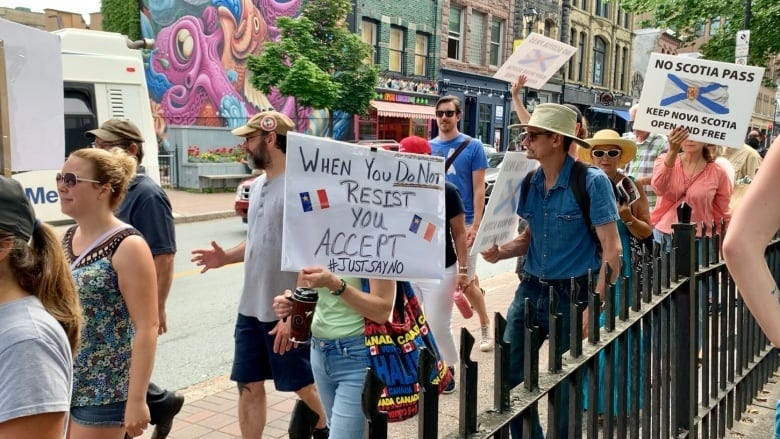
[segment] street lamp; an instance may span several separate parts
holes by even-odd
[[[539,14],[533,6],[527,6],[524,11],[523,15],[526,20],[526,37],[531,34],[533,24],[536,20]]]

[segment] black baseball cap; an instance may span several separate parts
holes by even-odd
[[[8,232],[27,241],[31,238],[36,220],[33,208],[26,196],[23,188],[19,182],[10,178],[0,176],[0,212],[0,230]]]

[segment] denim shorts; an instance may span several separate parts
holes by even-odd
[[[273,379],[277,391],[296,391],[314,383],[310,362],[310,346],[301,344],[282,355],[274,353],[273,348],[275,336],[267,334],[275,327],[277,322],[261,322],[256,318],[239,314],[237,318],[234,336],[235,340],[235,349],[234,360],[231,375],[231,380],[240,383],[258,382]]]
[[[124,421],[124,416],[126,401],[96,406],[72,406],[70,412],[71,417],[73,421],[81,425],[88,426],[122,426]]]

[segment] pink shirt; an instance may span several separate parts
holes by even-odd
[[[713,221],[720,225],[721,220],[729,221],[731,215],[729,209],[729,204],[732,191],[732,184],[726,172],[719,166],[714,163],[708,163],[702,171],[690,181],[684,175],[681,160],[676,160],[673,168],[667,168],[664,162],[666,154],[661,154],[655,161],[651,183],[653,190],[658,196],[657,204],[651,215],[651,221],[655,228],[664,233],[672,234],[672,224],[677,222],[677,207],[683,200],[692,208],[691,221],[697,224],[697,235],[701,237],[701,222],[707,225],[707,234],[711,235],[711,226]]]

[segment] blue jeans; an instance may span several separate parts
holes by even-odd
[[[366,370],[369,365],[369,357],[364,335],[360,335],[339,339],[319,339],[312,336],[311,351],[311,366],[317,388],[326,413],[331,438],[363,438],[366,423],[361,404],[361,398]]]
[[[510,344],[509,351],[509,385],[513,388],[524,380],[524,363],[525,299],[528,298],[535,307],[536,311],[533,323],[539,327],[540,335],[536,345],[531,348],[538,351],[550,331],[549,310],[549,286],[553,287],[558,299],[556,312],[561,314],[562,322],[562,337],[558,350],[559,355],[569,350],[570,341],[570,312],[571,296],[569,279],[542,283],[534,276],[524,273],[523,280],[516,291],[515,296],[507,313],[507,325],[504,340]],[[558,434],[549,437],[568,437],[568,415],[567,411],[569,404],[568,382],[564,381],[560,387],[561,391],[560,403],[556,409],[560,424]],[[522,421],[520,417],[510,423],[510,429],[513,439],[522,438]],[[576,278],[579,286],[578,301],[587,301],[587,277]],[[533,439],[540,439],[544,437],[537,413],[533,420],[532,435]]]

